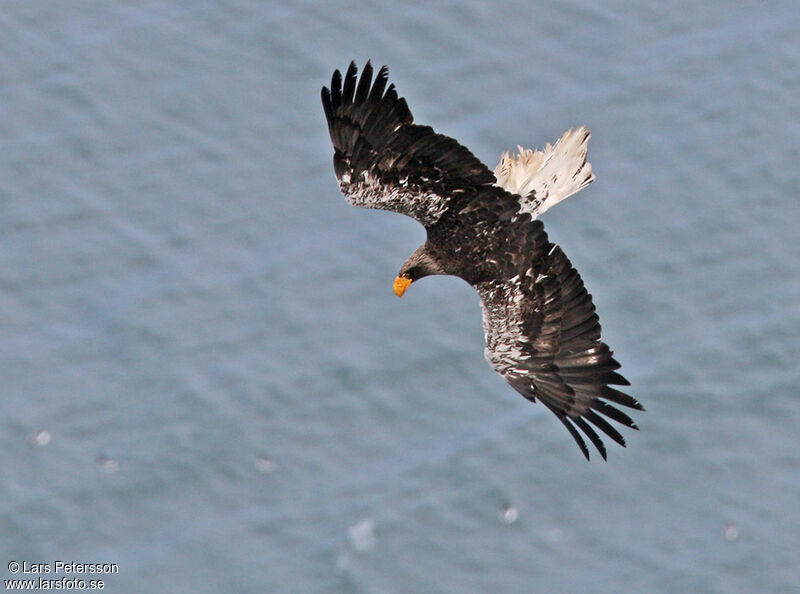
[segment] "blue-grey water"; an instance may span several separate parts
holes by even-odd
[[[433,2],[418,6],[395,2],[56,2],[27,0],[0,3],[0,571],[9,580],[9,561],[118,563],[119,573],[103,576],[110,592],[422,593],[513,592],[783,593],[800,591],[800,18],[796,2]],[[596,183],[544,215],[550,237],[564,248],[593,294],[609,341],[647,412],[636,416],[641,432],[627,431],[628,449],[610,446],[609,462],[587,462],[551,413],[518,397],[485,363],[478,297],[459,279],[427,278],[396,300],[390,285],[400,264],[425,236],[419,224],[396,214],[349,208],[337,190],[319,92],[335,69],[368,59],[391,66],[392,77],[418,120],[460,140],[493,168],[502,150],[551,142],[570,126],[588,125]]]

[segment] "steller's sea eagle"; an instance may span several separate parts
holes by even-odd
[[[329,88],[322,87],[322,101],[334,150],[333,162],[340,189],[350,205],[395,211],[417,219],[427,230],[427,239],[403,264],[394,283],[394,292],[401,297],[411,283],[430,274],[456,275],[472,285],[481,297],[486,344],[485,355],[492,367],[529,401],[541,401],[567,428],[588,460],[589,452],[579,428],[606,459],[606,450],[596,428],[624,447],[624,438],[608,419],[638,430],[631,418],[614,405],[644,410],[638,401],[610,386],[630,384],[617,370],[620,366],[601,337],[601,327],[590,294],[561,248],[549,241],[538,215],[593,182],[592,168],[586,159],[589,130],[583,126],[566,132],[555,144],[536,151],[520,149],[516,157],[504,152],[494,173],[453,138],[435,133],[431,127],[415,124],[408,106],[388,81],[388,67],[382,66],[373,80],[373,67],[367,61],[360,78],[352,61],[344,77],[336,69]]]

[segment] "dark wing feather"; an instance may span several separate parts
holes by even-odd
[[[494,174],[467,149],[451,138],[435,133],[431,127],[413,124],[413,118],[404,98],[399,98],[393,84],[388,86],[388,68],[384,65],[373,79],[372,65],[367,61],[359,80],[355,64],[351,63],[344,77],[337,69],[333,75],[330,89],[322,87],[322,101],[334,150],[334,168],[342,191],[351,205],[395,211],[410,216],[427,226],[434,224],[454,202],[465,203],[474,195],[480,186],[492,185],[496,182]]]
[[[487,357],[492,365],[521,394],[532,401],[539,400],[560,419],[588,459],[589,453],[581,433],[588,437],[605,460],[605,447],[595,428],[620,445],[625,446],[624,438],[604,417],[611,419],[633,429],[638,429],[630,417],[609,403],[644,410],[637,400],[609,386],[630,384],[616,370],[620,367],[608,346],[601,341],[601,328],[594,304],[580,277],[560,248],[549,242],[540,221],[519,221],[509,227],[508,262],[500,266],[502,277],[476,285],[482,300],[487,341]]]

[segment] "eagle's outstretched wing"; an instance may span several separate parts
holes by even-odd
[[[431,127],[413,124],[413,118],[404,98],[398,97],[393,84],[387,87],[388,70],[385,65],[378,72],[373,83],[371,63],[367,62],[359,80],[356,66],[352,61],[343,79],[338,69],[333,73],[330,89],[322,87],[322,100],[334,149],[334,168],[341,190],[351,205],[395,211],[414,218],[426,226],[433,225],[454,202],[466,203],[481,187],[494,185],[495,175],[466,148],[450,137],[435,133]]]
[[[515,261],[506,276],[481,283],[476,288],[481,296],[487,345],[486,356],[493,367],[521,394],[532,401],[539,400],[559,418],[577,442],[588,460],[588,448],[577,427],[587,436],[605,460],[605,446],[594,428],[598,429],[620,445],[626,445],[622,435],[605,418],[611,419],[631,428],[638,429],[628,416],[609,402],[643,411],[639,401],[609,386],[630,384],[616,370],[620,367],[608,346],[601,341],[601,329],[593,302],[580,277],[560,248],[548,241],[541,222],[537,220],[518,224],[511,246]],[[518,259],[520,254],[528,255],[522,260]]]

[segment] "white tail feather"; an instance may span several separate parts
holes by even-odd
[[[512,157],[508,152],[504,152],[499,163],[495,169],[496,184],[506,190],[521,196],[520,212],[528,212],[535,218],[556,204],[587,186],[595,179],[591,165],[586,159],[590,130],[582,126],[575,129],[571,129],[564,133],[554,145],[548,143],[543,150],[535,151],[518,146],[518,155]]]

